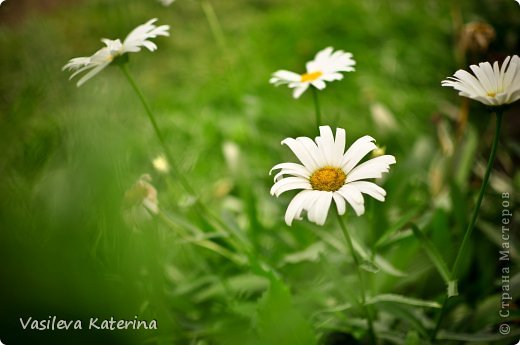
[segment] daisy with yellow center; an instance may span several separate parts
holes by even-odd
[[[451,87],[459,91],[459,95],[473,99],[489,106],[499,106],[509,104],[514,102],[520,98],[520,59],[516,54],[512,57],[508,56],[504,61],[500,69],[498,62],[494,62],[493,66],[488,62],[483,62],[478,65],[471,65],[470,68],[473,71],[474,75],[464,70],[458,70],[453,77],[449,77],[441,83],[441,85]]]
[[[352,57],[352,54],[339,50],[335,51],[331,46],[317,53],[314,59],[306,64],[306,73],[300,74],[285,70],[279,70],[273,74],[270,83],[276,86],[284,84],[287,84],[289,88],[294,88],[293,97],[298,98],[307,90],[310,85],[320,90],[324,89],[326,86],[325,82],[330,82],[336,80],[340,80],[344,77],[340,72],[350,72],[354,71],[355,62]]]
[[[79,87],[106,67],[118,57],[128,53],[139,52],[143,46],[152,52],[157,49],[157,45],[148,39],[160,36],[169,36],[169,25],[156,26],[154,23],[158,20],[156,18],[150,20],[144,24],[138,26],[127,35],[123,42],[119,39],[114,40],[106,39],[100,40],[106,45],[90,57],[80,57],[71,59],[63,68],[63,70],[69,70],[74,72],[69,79],[71,79],[84,71],[91,70],[78,81],[77,86]]]
[[[358,216],[365,212],[363,193],[381,201],[385,201],[386,191],[375,183],[363,180],[383,177],[383,173],[388,172],[390,165],[396,162],[395,157],[390,155],[384,155],[371,159],[359,164],[366,155],[377,148],[372,137],[365,136],[355,141],[345,153],[346,135],[345,130],[337,127],[335,139],[330,126],[320,126],[320,135],[314,141],[309,137],[287,138],[281,142],[290,148],[302,164],[294,163],[283,163],[275,165],[271,170],[280,170],[274,177],[275,183],[271,189],[271,194],[277,197],[288,190],[301,190],[290,202],[285,215],[285,222],[291,226],[293,219],[302,219],[302,213],[307,211],[307,219],[321,226],[325,223],[332,200],[334,200],[339,215],[343,215],[346,211],[346,202],[350,205]]]

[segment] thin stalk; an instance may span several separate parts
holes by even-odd
[[[226,41],[224,33],[215,11],[211,2],[207,0],[200,1],[200,3],[205,16],[213,36],[219,47],[223,52],[227,52],[226,45]]]
[[[360,262],[355,252],[352,241],[351,237],[341,216],[337,213],[339,223],[347,243],[350,253],[351,251],[352,258],[355,264],[360,285],[361,295],[361,303],[366,315],[368,323],[368,330],[369,334],[370,344],[375,345],[376,343],[376,339],[373,327],[373,323],[371,315],[369,310],[366,304],[365,287],[364,279],[361,270],[360,266]]]
[[[321,124],[321,113],[320,106],[319,102],[317,89],[315,87],[311,86],[312,93],[313,95],[313,99],[315,107],[316,125],[316,127],[319,127]]]
[[[188,193],[195,197],[196,197],[196,193],[184,177],[180,172],[174,160],[168,145],[166,143],[164,136],[161,131],[153,114],[150,107],[147,102],[142,92],[133,78],[129,72],[125,64],[121,64],[120,66],[123,73],[132,87],[134,91],[137,95],[143,106],[150,122],[154,130],[155,134],[159,141],[163,149],[167,159],[171,167],[174,174],[182,186]]]
[[[460,263],[462,258],[465,253],[467,245],[472,233],[479,214],[479,210],[483,199],[484,193],[488,184],[489,178],[493,167],[499,140],[503,111],[496,111],[496,125],[494,137],[490,155],[489,157],[487,166],[475,207],[471,220],[467,228],[452,269],[453,277],[457,278],[460,268]]]
[[[441,309],[437,317],[435,327],[431,335],[430,340],[431,338],[431,343],[433,344],[436,342],[436,338],[442,322],[442,320],[446,311],[448,303],[448,302],[450,298],[451,297],[445,296]]]

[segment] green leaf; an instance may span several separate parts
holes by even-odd
[[[408,332],[404,345],[423,345],[417,332],[413,331]]]
[[[322,242],[316,242],[302,251],[286,255],[283,259],[283,263],[289,263],[293,264],[298,263],[305,261],[309,261],[314,262],[318,260],[321,253],[325,251],[325,244]]]
[[[261,299],[258,304],[256,329],[262,344],[280,344],[303,345],[314,345],[317,343],[315,334],[311,326],[297,309],[293,306],[290,292],[288,288],[280,281],[272,276],[271,281],[271,286]]]
[[[440,304],[434,301],[429,301],[413,298],[407,297],[402,295],[394,294],[381,294],[370,298],[367,300],[367,304],[373,304],[383,302],[389,302],[403,304],[413,306],[433,308],[441,308]]]
[[[382,235],[376,243],[374,247],[379,248],[385,245],[388,240],[398,231],[402,229],[405,225],[421,211],[421,208],[415,208],[406,213],[392,226]]]

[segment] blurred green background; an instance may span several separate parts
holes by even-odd
[[[463,235],[483,173],[493,133],[494,119],[479,104],[464,102],[453,90],[440,87],[440,81],[471,62],[499,59],[519,52],[520,7],[514,0],[440,1],[250,0],[178,0],[167,8],[153,0],[33,1],[8,0],[0,6],[0,270],[0,339],[7,344],[363,344],[362,310],[356,304],[358,282],[333,216],[323,228],[302,221],[287,227],[282,218],[291,196],[271,197],[269,169],[277,163],[296,160],[279,142],[287,137],[315,136],[313,100],[309,92],[294,101],[288,89],[267,84],[271,73],[281,68],[303,73],[304,64],[327,45],[354,53],[356,72],[346,74],[343,81],[331,83],[319,95],[325,123],[346,128],[348,145],[362,135],[370,134],[398,161],[382,184],[389,194],[385,203],[367,200],[367,214],[358,218],[351,213],[345,218],[360,245],[375,255],[367,258],[370,295],[390,294],[441,303],[445,292],[444,283],[406,224],[410,219],[417,222],[451,266]],[[511,193],[509,210],[517,215],[519,107],[514,105],[506,112],[499,154],[459,285],[461,294],[447,312],[439,343],[513,344],[520,336],[505,338],[498,333],[501,265],[499,261],[501,193]],[[71,57],[91,55],[101,47],[100,38],[123,38],[136,26],[154,17],[171,26],[171,36],[154,39],[160,49],[131,55],[129,67],[151,105],[180,168],[210,210],[233,230],[228,232],[194,211],[193,196],[187,195],[172,176],[155,171],[151,161],[162,152],[141,105],[117,67],[109,67],[78,89],[61,68]],[[373,303],[382,344],[426,344],[439,309],[419,303],[388,300]],[[46,319],[53,315],[66,320],[101,318],[157,320],[158,330],[96,331],[22,331],[19,318]],[[160,216],[151,217],[124,198],[143,174],[149,174],[158,194]],[[474,52],[460,42],[465,23],[485,21],[495,30],[488,48]],[[520,288],[516,234],[518,216],[512,225],[511,292],[516,301]],[[208,21],[214,11],[224,36],[217,36]],[[518,310],[515,303],[509,322],[518,335]]]

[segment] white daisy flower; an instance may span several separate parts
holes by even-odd
[[[115,40],[105,39],[100,40],[106,45],[90,57],[80,57],[71,59],[62,69],[67,70],[75,71],[69,79],[71,79],[80,73],[90,69],[79,81],[76,85],[79,87],[111,63],[114,59],[127,53],[139,52],[143,46],[152,52],[157,49],[157,45],[148,39],[160,36],[169,36],[169,25],[165,25],[157,26],[153,24],[158,20],[155,18],[137,27],[129,33],[123,42],[118,39]]]
[[[320,134],[315,141],[307,137],[287,138],[281,142],[290,148],[302,164],[292,163],[283,163],[275,165],[270,171],[281,169],[274,178],[275,183],[271,189],[271,195],[277,196],[289,190],[302,189],[292,200],[288,206],[285,216],[285,222],[290,226],[294,219],[302,219],[302,212],[306,211],[308,220],[322,226],[325,223],[332,200],[334,200],[339,214],[343,215],[346,211],[346,203],[349,203],[358,216],[364,213],[364,200],[362,193],[381,201],[385,201],[386,191],[374,183],[362,180],[380,178],[382,174],[389,171],[389,166],[397,161],[393,155],[383,155],[358,164],[366,155],[377,148],[372,137],[365,136],[355,141],[345,153],[346,134],[344,129],[337,127],[335,140],[330,126],[320,126]]]
[[[311,85],[320,90],[324,89],[326,86],[325,82],[330,82],[336,80],[341,80],[344,76],[339,72],[351,72],[355,70],[353,66],[357,63],[352,58],[352,54],[340,50],[334,51],[331,46],[317,53],[314,59],[306,64],[306,73],[300,74],[285,70],[281,70],[274,72],[269,82],[275,86],[287,84],[289,88],[294,88],[293,97],[297,99]]]
[[[459,95],[473,99],[489,106],[499,106],[509,104],[514,102],[520,98],[520,59],[516,54],[511,58],[509,55],[505,60],[500,69],[497,61],[492,65],[488,62],[483,62],[478,65],[471,65],[470,67],[475,76],[464,70],[458,70],[454,75],[441,82],[441,86],[449,86],[459,91]]]

